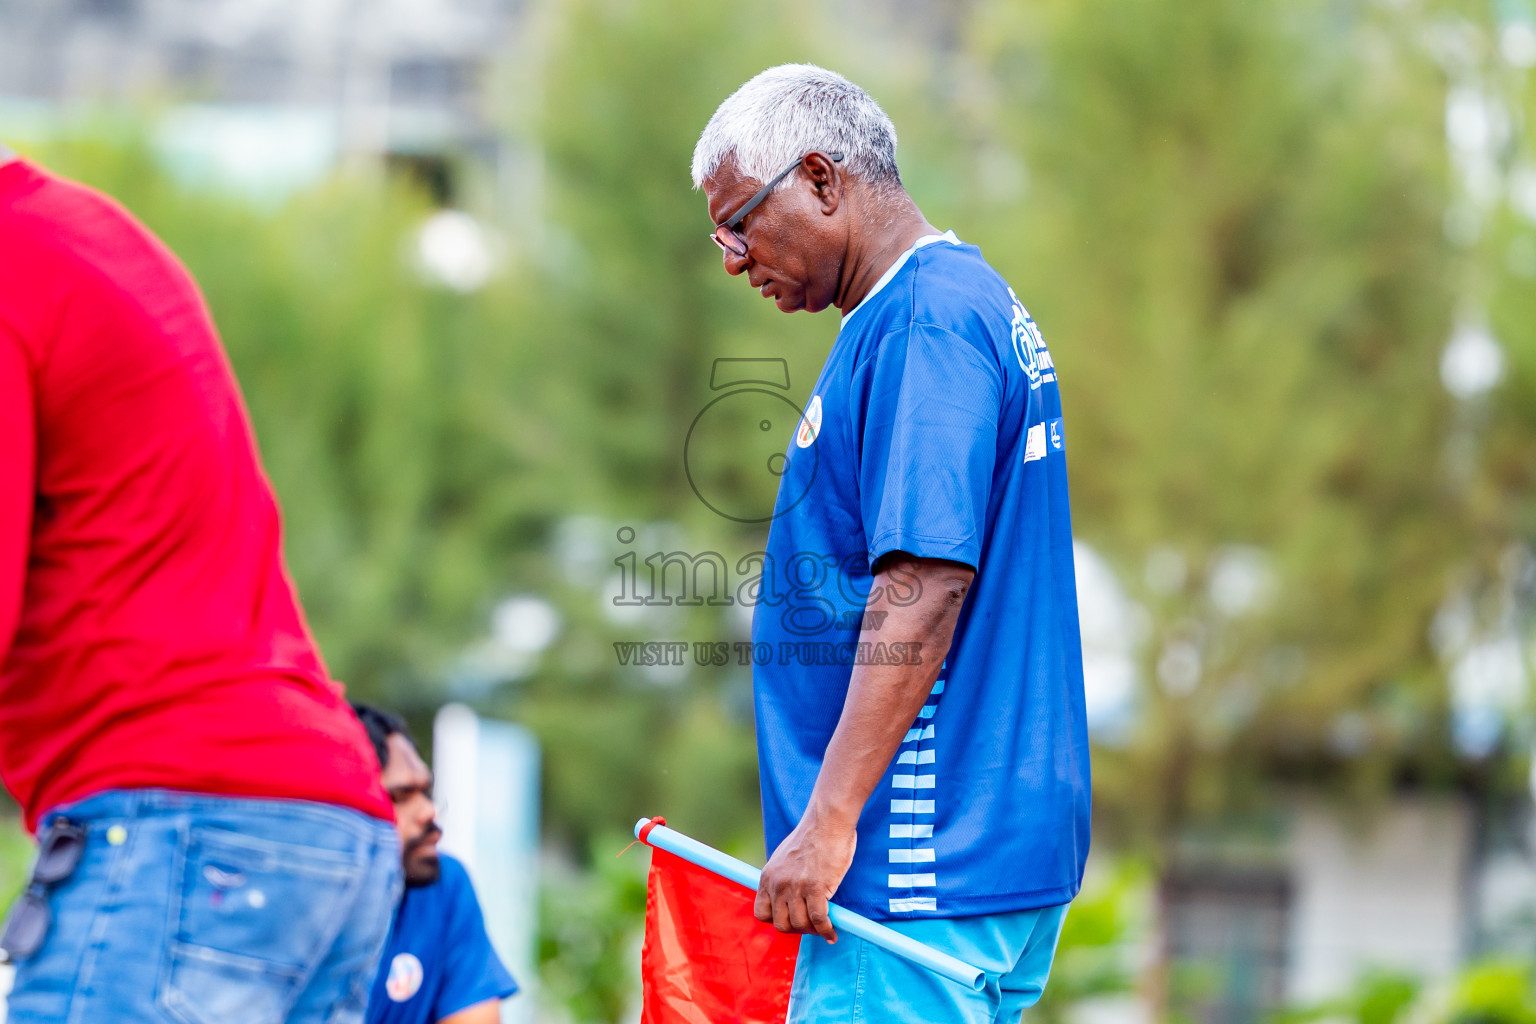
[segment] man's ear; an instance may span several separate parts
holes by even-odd
[[[803,158],[802,169],[815,194],[823,215],[830,215],[836,212],[846,187],[847,179],[840,167],[826,155],[820,152],[811,152]]]

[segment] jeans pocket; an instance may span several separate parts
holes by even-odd
[[[296,995],[328,951],[343,923],[365,867],[360,857],[260,838],[214,827],[192,826],[183,832],[173,884],[173,929],[161,980],[159,1001],[166,1011],[186,1024],[281,1024]]]

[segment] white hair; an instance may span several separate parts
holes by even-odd
[[[704,129],[692,155],[692,180],[696,189],[732,156],[741,175],[765,183],[811,151],[845,154],[841,166],[852,175],[880,186],[900,186],[895,156],[897,131],[888,116],[864,90],[835,72],[811,64],[784,64],[760,72],[722,102]],[[792,184],[788,178],[780,187]]]

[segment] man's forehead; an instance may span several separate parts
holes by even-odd
[[[389,759],[383,773],[393,777],[416,777],[430,774],[430,770],[411,741],[402,734],[396,733],[388,736]]]

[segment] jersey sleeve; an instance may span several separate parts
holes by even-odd
[[[439,1020],[487,1000],[508,998],[519,990],[517,984],[494,950],[485,928],[483,916],[471,882],[461,869],[455,889],[450,914],[452,925],[448,931],[443,982],[439,989],[432,1019]]]
[[[871,568],[887,553],[900,550],[918,557],[946,559],[978,567],[995,464],[1003,382],[1000,369],[965,339],[939,327],[915,324],[905,332],[887,336],[854,378],[866,395],[860,447],[859,484],[863,524]]]
[[[25,585],[35,494],[36,455],[37,447],[34,398],[29,359],[19,342],[0,326],[0,664],[4,663],[19,621]]]

